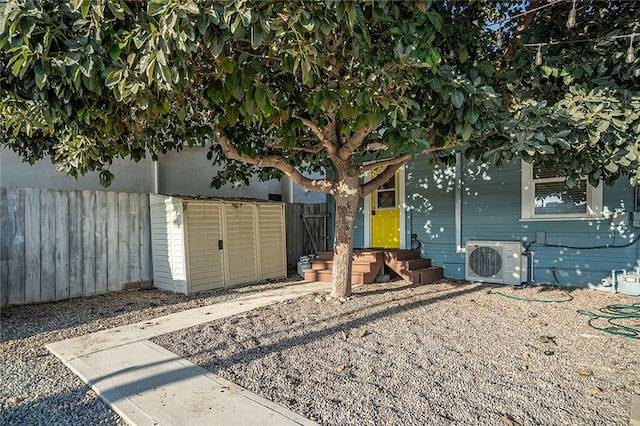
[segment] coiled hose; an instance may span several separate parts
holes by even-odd
[[[605,332],[630,338],[640,339],[640,322],[633,327],[628,325],[623,325],[616,322],[622,320],[636,319],[640,320],[640,304],[628,305],[613,304],[599,309],[599,313],[582,310],[576,311],[580,314],[590,316],[588,323],[592,328]],[[602,327],[598,327],[592,323],[597,320],[605,320],[610,325]]]

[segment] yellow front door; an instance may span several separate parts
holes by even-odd
[[[371,234],[372,247],[377,248],[400,248],[400,225],[399,190],[399,179],[400,175],[398,171],[394,177],[372,193],[371,202]],[[385,169],[376,169],[372,171],[372,178],[381,173]]]

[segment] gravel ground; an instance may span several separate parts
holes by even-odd
[[[532,287],[521,289],[444,281],[433,285],[410,286],[403,282],[363,286],[356,290],[354,297],[343,303],[328,300],[323,294],[308,296],[153,339],[157,343],[219,375],[325,425],[365,424],[410,425],[629,425],[631,394],[640,393],[640,341],[594,330],[587,323],[589,318],[576,312],[579,308],[593,311],[611,304],[632,304],[640,302],[638,298],[591,289],[572,289],[574,300],[563,303],[536,303],[502,297],[498,292],[519,297],[553,300],[563,300],[567,294],[549,287]],[[640,328],[640,320],[632,319],[629,324]]]
[[[187,296],[167,293],[158,290],[124,291],[51,303],[3,308],[0,312],[1,337],[0,342],[1,377],[0,396],[0,425],[124,425],[123,421],[102,402],[97,395],[45,348],[45,344],[105,329],[143,321],[181,311],[215,303],[250,294],[277,288],[290,283],[291,282],[265,282],[224,291]]]

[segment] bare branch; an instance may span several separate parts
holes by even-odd
[[[506,70],[507,64],[511,59],[515,53],[518,46],[523,36],[523,32],[527,29],[533,20],[536,14],[532,12],[530,13],[525,13],[516,29],[516,32],[508,47],[506,49],[501,61],[501,65],[498,69],[498,74],[502,74]],[[539,0],[531,0],[528,10],[531,11],[539,7]]]
[[[297,185],[306,190],[318,192],[331,193],[334,185],[332,181],[325,179],[311,179],[304,176],[290,163],[280,156],[276,155],[253,157],[240,153],[227,136],[222,134],[216,126],[212,125],[214,136],[221,146],[226,158],[261,167],[270,167],[275,168],[281,171],[291,178]]]
[[[314,154],[319,152],[323,150],[323,146],[320,142],[312,147],[294,147],[290,149],[292,150],[302,152],[310,153]]]
[[[399,163],[403,164],[407,161],[412,158],[412,154],[405,154],[399,157],[389,158],[374,162],[365,164],[359,167],[359,173],[361,174],[377,168],[393,166]]]
[[[377,161],[372,163],[368,163],[359,167],[359,173],[361,174],[374,169],[382,167],[386,167],[383,173],[380,174],[370,181],[362,185],[362,197],[366,196],[379,187],[392,177],[395,172],[413,157],[411,154],[405,154],[398,157]],[[455,147],[457,145],[450,145],[443,147],[431,147],[422,151],[421,154],[432,152],[447,150]]]
[[[400,169],[411,157],[410,156],[403,161],[395,164],[387,166],[384,171],[373,179],[366,183],[362,185],[361,190],[361,196],[365,197],[370,194],[382,185],[388,181],[395,175],[396,171]]]
[[[330,117],[328,126],[324,130],[319,128],[315,123],[310,120],[295,115],[292,117],[298,119],[313,132],[320,141],[322,145],[326,148],[327,152],[330,157],[335,155],[337,151],[337,146],[336,141],[331,139],[327,134],[336,133],[329,128],[334,127],[332,119]]]
[[[371,132],[371,128],[368,126],[359,130],[353,134],[348,142],[340,149],[338,154],[341,159],[345,161],[350,157],[352,153],[362,145],[365,139]]]
[[[383,167],[392,166],[398,163],[404,163],[413,156],[410,154],[405,154],[399,157],[385,159],[371,163],[365,164],[359,167],[359,173],[361,174],[379,167]],[[447,150],[452,148],[457,145],[450,145],[443,147],[431,147],[424,150],[419,154],[424,154],[432,152]]]

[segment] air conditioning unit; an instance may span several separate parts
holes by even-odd
[[[468,240],[466,244],[466,280],[471,281],[503,284],[512,285],[518,285],[527,280],[527,258],[523,253],[522,243],[518,241],[490,241]]]

